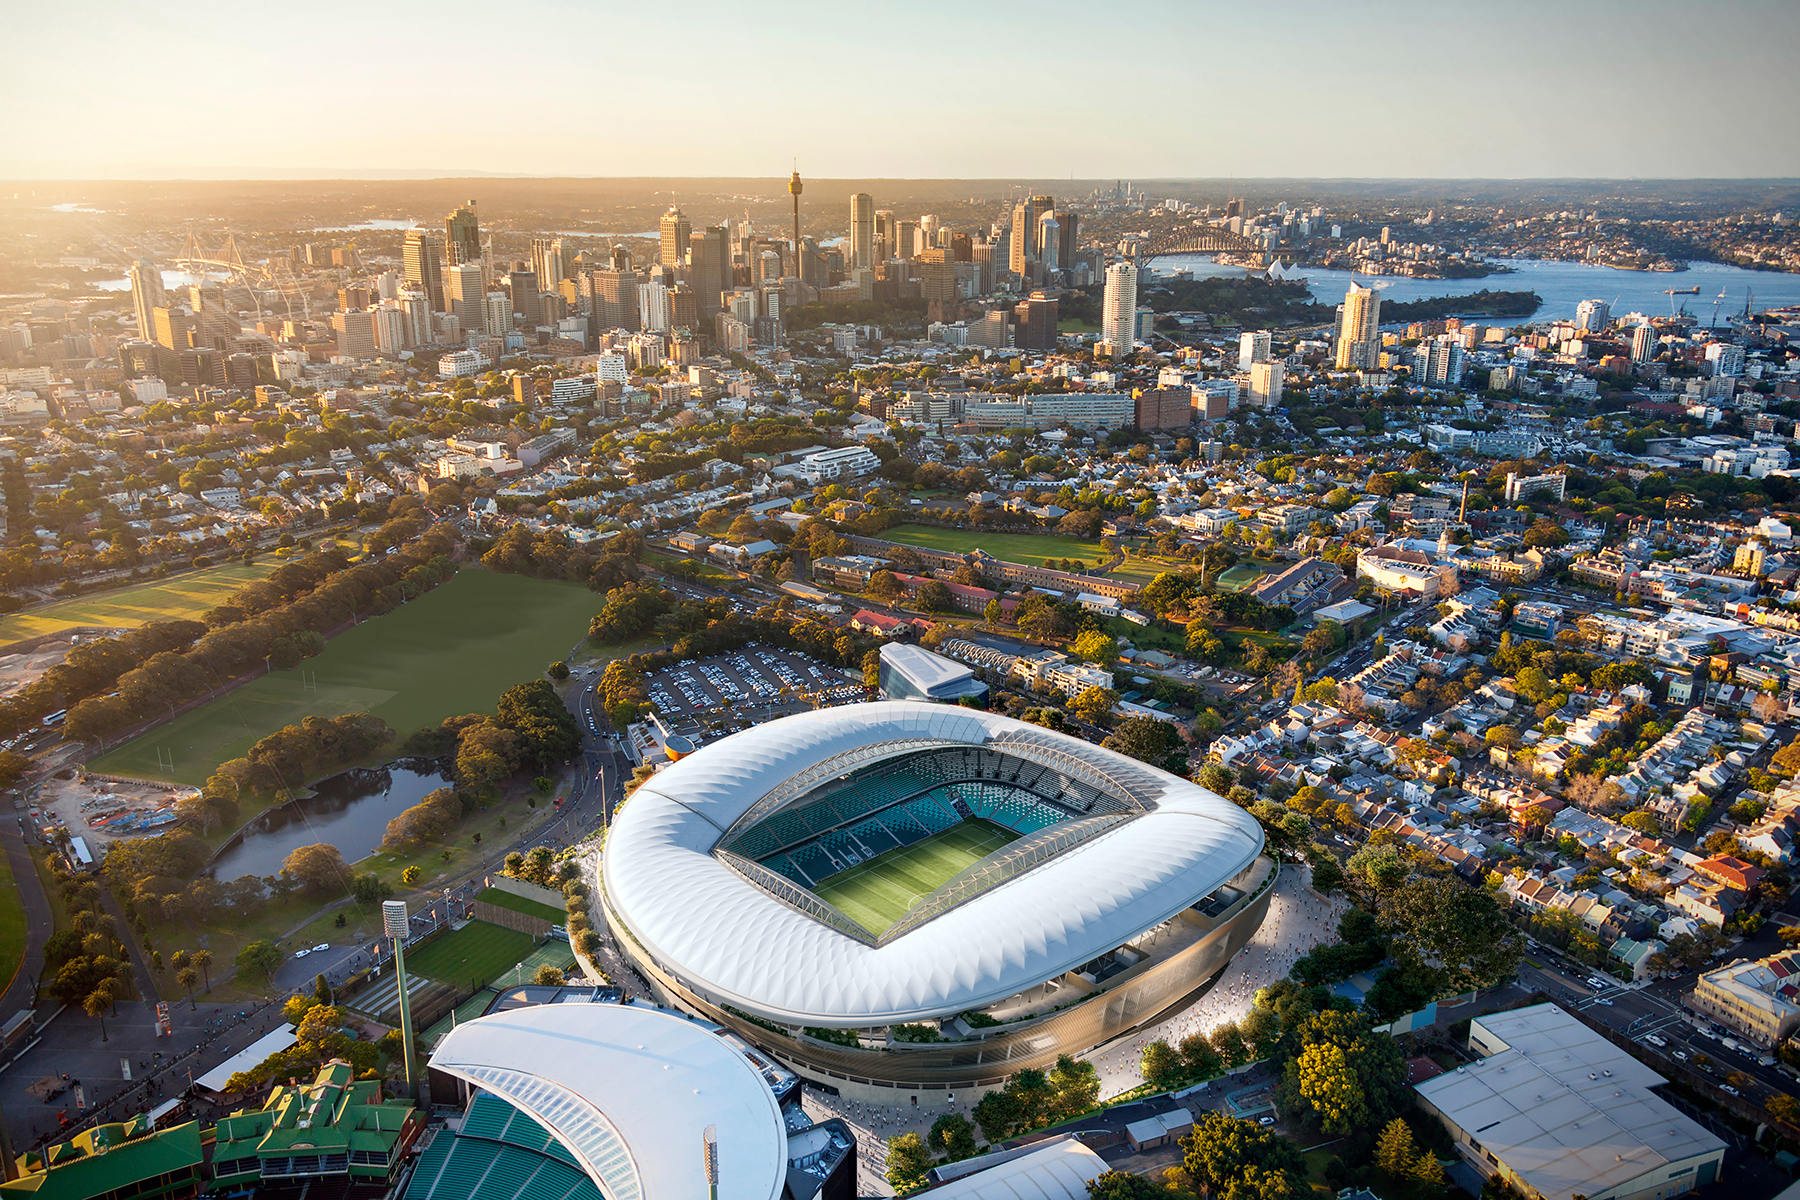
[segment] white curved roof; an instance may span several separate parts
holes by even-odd
[[[1150,810],[880,946],[870,946],[805,915],[743,879],[710,854],[722,834],[763,796],[800,771],[860,746],[906,738],[933,738],[978,746],[1005,732],[1045,739],[1047,731],[997,714],[919,702],[883,702],[824,709],[767,723],[720,741],[662,770],[633,794],[608,836],[603,865],[607,902],[656,961],[710,1000],[783,1022],[852,1029],[933,1018],[992,1004],[1087,962],[1174,916],[1248,866],[1262,849],[1261,829],[1249,814],[1205,789],[1075,738],[1052,734],[1058,747],[1102,769],[1153,779]]]
[[[704,1128],[716,1125],[721,1200],[779,1200],[786,1175],[786,1132],[776,1098],[758,1070],[743,1054],[705,1026],[668,1012],[634,1005],[568,1004],[521,1008],[460,1023],[439,1041],[430,1065],[493,1092],[540,1121],[580,1161],[608,1200],[684,1200],[708,1195],[701,1150]]]

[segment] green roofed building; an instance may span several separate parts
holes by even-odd
[[[261,1110],[237,1112],[217,1123],[213,1162],[215,1186],[232,1187],[257,1183],[334,1177],[356,1183],[385,1183],[393,1179],[408,1147],[423,1128],[423,1118],[409,1100],[383,1100],[379,1080],[355,1081],[353,1065],[338,1058],[323,1065],[310,1085],[277,1085]]]
[[[20,1159],[21,1177],[0,1184],[0,1197],[31,1196],[38,1200],[84,1200],[103,1196],[113,1200],[184,1200],[197,1194],[203,1160],[202,1137],[197,1121],[155,1132],[142,1114],[126,1122],[101,1125],[40,1151],[29,1152]]]

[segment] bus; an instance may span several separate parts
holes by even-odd
[[[68,710],[64,709],[47,714],[42,721],[42,726],[47,729],[52,728],[62,723],[66,717]]]

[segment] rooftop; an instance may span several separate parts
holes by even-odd
[[[1696,1157],[1723,1152],[1724,1143],[1649,1090],[1668,1081],[1552,1003],[1481,1017],[1472,1023],[1471,1044],[1488,1056],[1418,1085],[1417,1093],[1548,1200],[1567,1200],[1574,1195],[1599,1196],[1647,1172]]]

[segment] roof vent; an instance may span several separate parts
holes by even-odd
[[[1590,1072],[1588,1077],[1592,1080],[1599,1078],[1594,1072]]]
[[[1602,1074],[1607,1077],[1611,1077],[1612,1072],[1608,1069],[1602,1071]]]

